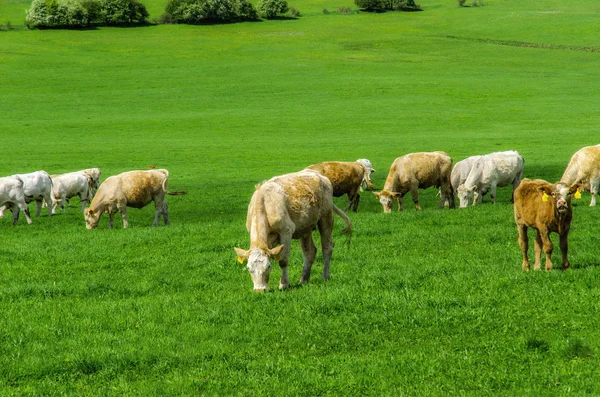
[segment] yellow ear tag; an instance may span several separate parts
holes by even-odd
[[[542,196],[542,201],[547,202],[549,198],[549,194],[548,196],[547,193],[544,192]]]
[[[244,260],[243,261],[242,257],[238,256],[237,259],[238,263],[243,264]]]
[[[575,199],[579,199],[581,198],[581,194],[579,190],[578,189],[574,195]]]

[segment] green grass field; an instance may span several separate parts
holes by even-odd
[[[438,210],[434,188],[421,192],[422,212],[416,212],[408,195],[404,212],[385,215],[372,193],[363,192],[358,214],[349,214],[355,228],[351,246],[345,246],[338,217],[330,282],[321,281],[322,260],[319,252],[310,284],[298,288],[302,260],[300,246],[294,241],[290,263],[291,290],[276,291],[279,269],[275,265],[268,294],[255,294],[246,267],[237,264],[233,246],[249,248],[244,216],[256,183],[325,160],[352,161],[366,156],[378,170],[373,181],[381,188],[393,159],[414,151],[445,150],[457,161],[472,155],[515,148],[525,157],[525,176],[557,181],[575,150],[598,142],[600,82],[599,2],[486,0],[483,7],[460,8],[455,1],[421,1],[423,13],[337,14],[338,6],[355,7],[351,2],[301,0],[289,3],[303,12],[301,19],[209,26],[169,25],[77,31],[28,31],[22,23],[27,0],[0,0],[0,24],[10,21],[16,30],[0,32],[0,101],[2,154],[0,176],[46,169],[50,174],[100,166],[104,177],[153,164],[170,170],[170,190],[189,190],[188,196],[168,197],[171,226],[152,228],[154,207],[129,211],[130,228],[106,229],[106,215],[97,230],[87,230],[76,199],[65,213],[49,218],[44,213],[29,226],[22,217],[14,228],[8,218],[0,221],[0,395],[521,395],[600,394],[600,307],[599,208],[588,208],[590,193],[575,203],[570,243],[571,271],[522,273],[508,187],[499,190],[498,203],[454,210]],[[147,3],[152,18],[158,18],[165,5],[156,0]],[[561,263],[556,234],[554,263]]]

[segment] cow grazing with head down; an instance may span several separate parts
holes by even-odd
[[[568,184],[581,183],[588,186],[592,196],[590,206],[596,206],[596,198],[600,185],[600,145],[585,147],[576,152],[571,158],[563,175],[560,180]]]
[[[497,152],[482,156],[474,162],[468,175],[465,181],[457,188],[457,192],[461,208],[467,207],[472,200],[474,205],[481,200],[482,196],[489,190],[492,203],[495,203],[496,195],[496,188],[511,185],[513,186],[513,192],[519,184],[523,175],[524,159],[515,151],[507,151],[503,152]]]
[[[106,211],[109,215],[109,221],[108,228],[112,227],[114,219],[114,214],[120,211],[123,220],[124,228],[128,228],[127,207],[142,208],[154,200],[156,210],[153,226],[157,226],[161,215],[164,220],[164,224],[168,225],[168,208],[164,195],[177,195],[188,194],[184,191],[172,192],[167,190],[167,184],[170,173],[165,169],[157,169],[159,170],[137,171],[126,172],[107,178],[100,186],[89,208],[85,209],[84,214],[87,228],[92,229],[97,227],[101,215]]]
[[[45,200],[50,203],[52,195],[53,184],[49,174],[44,171],[36,171],[31,173],[14,175],[23,181],[23,187],[25,202],[28,204],[35,200],[36,204],[36,217],[40,216],[44,199]],[[4,211],[9,208],[8,204],[0,207],[0,217],[4,217]],[[53,211],[50,206],[48,209],[48,216],[52,215]]]
[[[360,198],[359,191],[364,182],[369,190],[375,187],[371,184],[370,175],[371,171],[360,161],[352,162],[343,162],[331,161],[312,165],[306,168],[317,171],[329,179],[332,185],[334,197],[340,197],[347,193],[348,203],[344,211],[351,208],[356,213]]]
[[[309,282],[311,268],[316,256],[316,248],[311,234],[317,227],[320,234],[324,265],[323,279],[327,280],[330,276],[330,264],[333,247],[332,232],[334,220],[332,216],[334,212],[343,219],[347,226],[343,231],[351,236],[352,226],[347,216],[333,204],[332,194],[333,190],[330,180],[319,173],[308,169],[298,172],[275,177],[257,186],[248,208],[246,227],[250,235],[250,250],[235,248],[240,263],[246,262],[256,291],[267,292],[271,269],[271,259],[278,260],[282,272],[279,287],[283,289],[289,288],[288,271],[288,263],[292,239],[299,239],[303,252],[304,264],[300,284]]]
[[[444,152],[424,152],[408,154],[394,160],[382,191],[374,193],[382,205],[385,213],[391,213],[394,199],[398,200],[398,212],[403,210],[403,196],[410,191],[417,210],[421,210],[418,190],[434,186],[440,188],[441,196],[440,208],[444,207],[445,203],[449,204],[450,208],[454,208],[454,196],[450,181],[450,176],[452,168],[452,159]]]
[[[578,197],[578,192],[581,188],[581,184],[568,185],[563,182],[551,184],[543,180],[536,180],[524,179],[514,192],[514,216],[518,231],[518,239],[523,257],[522,268],[525,272],[530,270],[530,264],[527,253],[528,249],[528,241],[527,232],[528,228],[534,228],[537,232],[535,243],[535,259],[534,270],[541,270],[541,254],[543,249],[546,256],[545,271],[552,270],[551,254],[553,249],[553,245],[549,237],[551,232],[559,233],[563,269],[569,268],[570,264],[567,257],[568,247],[568,235],[572,218],[572,208],[571,204],[572,196]]]
[[[11,176],[0,178],[0,207],[4,208],[6,206],[13,212],[13,225],[17,224],[20,211],[22,210],[26,217],[28,224],[32,223],[28,207],[25,200],[24,186],[24,182],[19,176]],[[3,213],[0,217],[4,217]]]

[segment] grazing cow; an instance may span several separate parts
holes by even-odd
[[[472,200],[474,206],[489,189],[492,203],[495,203],[496,195],[496,188],[511,185],[513,186],[513,195],[516,188],[519,184],[523,175],[524,159],[515,151],[507,151],[503,152],[497,152],[482,156],[474,162],[468,175],[464,183],[457,187],[457,191],[461,208],[467,207]]]
[[[592,196],[590,206],[596,206],[596,197],[600,184],[600,145],[585,147],[576,152],[571,158],[563,175],[561,181],[570,184],[576,183],[589,184],[589,189]]]
[[[578,196],[578,191],[582,188],[581,184],[568,185],[563,182],[551,184],[543,180],[536,180],[524,179],[514,192],[514,215],[518,231],[518,239],[523,257],[522,268],[525,272],[530,270],[530,264],[527,253],[528,249],[528,242],[527,231],[529,227],[536,229],[537,233],[535,243],[535,257],[534,270],[541,270],[541,256],[542,248],[546,256],[545,271],[552,270],[551,256],[553,248],[549,235],[552,231],[558,233],[560,238],[560,247],[562,254],[562,269],[568,268],[570,264],[567,258],[568,246],[568,235],[572,218],[572,208],[571,203],[572,195]]]
[[[343,232],[351,235],[352,225],[347,216],[333,204],[332,194],[333,190],[330,180],[319,173],[308,169],[298,172],[275,177],[257,186],[248,208],[246,226],[250,236],[250,250],[235,248],[240,263],[246,261],[254,286],[254,291],[267,292],[271,268],[270,260],[278,260],[282,273],[279,285],[280,290],[290,287],[287,269],[292,239],[299,239],[303,252],[304,264],[300,284],[309,282],[311,268],[316,255],[316,248],[311,234],[317,227],[319,230],[324,264],[323,279],[327,280],[330,276],[330,264],[333,247],[332,233],[334,212],[344,220],[346,227]]]
[[[52,176],[53,185],[52,200],[53,212],[56,212],[59,203],[64,213],[65,211],[65,203],[71,198],[75,196],[79,197],[81,204],[82,212],[84,211],[87,204],[92,197],[92,190],[96,185],[92,175],[82,171],[73,172]]]
[[[347,193],[348,203],[344,211],[347,211],[350,207],[356,213],[360,198],[359,191],[363,182],[367,184],[368,189],[374,188],[368,176],[369,171],[362,163],[356,162],[338,162],[332,161],[312,165],[306,168],[317,171],[329,179],[333,188],[333,197],[340,197]]]
[[[50,202],[52,195],[53,184],[49,174],[44,171],[35,171],[35,172],[24,174],[19,174],[15,175],[23,181],[23,187],[25,198],[25,202],[28,204],[35,200],[37,207],[36,213],[36,217],[39,217],[41,212],[43,201]],[[4,211],[10,207],[8,204],[0,207],[0,217],[4,217]],[[48,216],[52,215],[53,211],[50,206],[48,209]]]
[[[440,208],[444,207],[445,203],[449,204],[450,208],[454,208],[454,196],[450,182],[450,176],[452,168],[452,159],[444,152],[425,152],[408,154],[395,159],[391,167],[382,191],[374,193],[382,205],[385,213],[391,213],[394,198],[398,200],[398,212],[403,210],[403,196],[410,191],[417,210],[421,210],[419,202],[418,189],[424,189],[434,186],[441,189],[441,197]]]
[[[78,172],[82,173],[87,176],[91,177],[92,181],[90,185],[91,189],[91,196],[93,197],[95,194],[97,190],[100,185],[101,171],[99,168],[92,168],[88,169],[85,169]]]
[[[142,208],[154,200],[156,210],[153,226],[158,225],[160,215],[164,216],[164,224],[168,225],[168,208],[165,198],[165,194],[172,195],[182,195],[188,193],[183,191],[173,192],[167,190],[167,185],[169,173],[166,169],[157,169],[159,170],[137,171],[126,172],[107,178],[99,188],[89,207],[84,212],[87,228],[92,229],[97,227],[101,215],[106,211],[109,215],[109,221],[108,228],[112,227],[115,213],[120,211],[123,220],[124,228],[128,228],[127,207]]]
[[[5,205],[13,212],[13,225],[17,225],[20,210],[24,211],[28,224],[32,223],[28,207],[25,201],[24,182],[19,176],[11,176],[0,178],[0,205],[3,209]],[[0,218],[4,216],[3,211]]]

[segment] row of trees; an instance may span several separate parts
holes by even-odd
[[[128,24],[145,24],[149,14],[145,6],[138,0],[33,0],[31,7],[27,10],[26,25],[30,28],[81,28],[93,25],[102,25],[106,26]],[[167,23],[177,23],[194,24],[248,21],[263,18],[271,19],[288,12],[289,8],[286,0],[258,0],[255,7],[247,0],[168,0],[165,12],[158,22]],[[368,11],[399,10],[417,10],[421,8],[411,0],[355,0],[355,4]],[[297,16],[297,10],[293,10]]]
[[[145,6],[137,0],[34,0],[26,14],[26,25],[30,28],[79,28],[102,25],[107,26],[129,24],[141,24],[146,23],[149,14]],[[181,23],[192,24],[230,22],[257,20],[261,17],[269,19],[288,12],[288,5],[286,0],[259,0],[255,8],[248,0],[169,0],[164,13],[159,20],[163,23]]]

